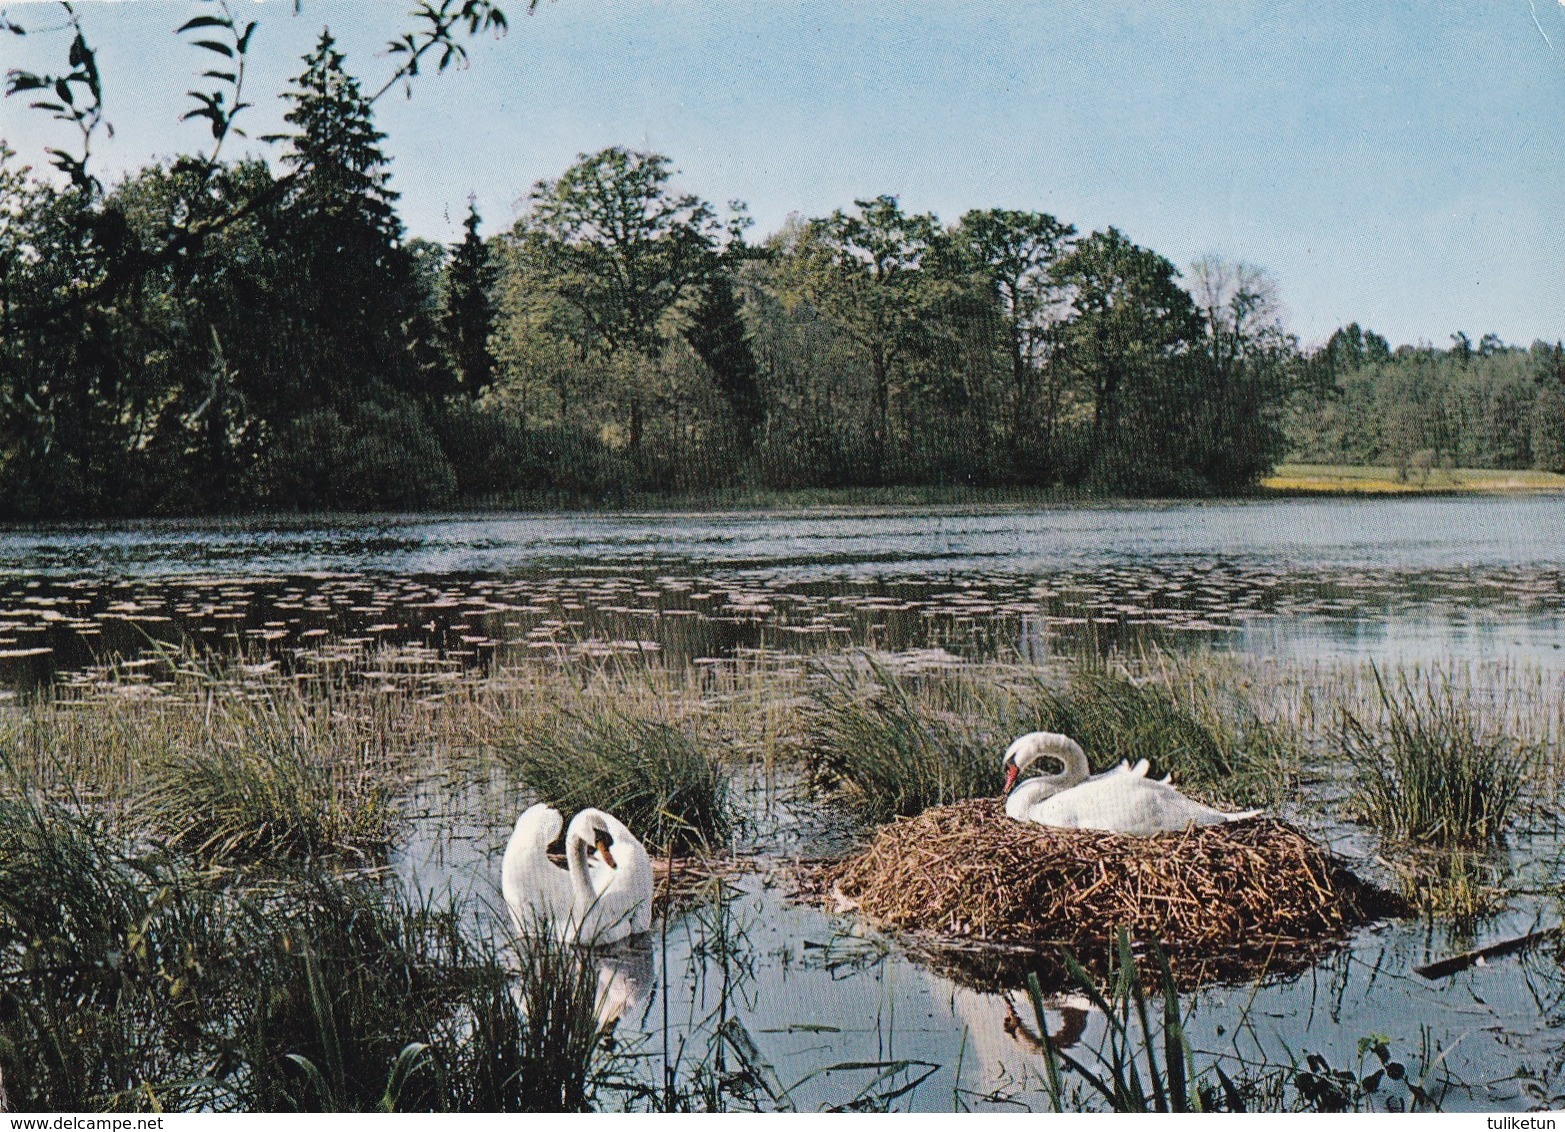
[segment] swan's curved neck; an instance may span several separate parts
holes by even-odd
[[[588,857],[589,847],[586,841],[578,835],[570,837],[567,852],[568,869],[579,911],[584,911],[596,901],[598,896],[591,883],[588,868]]]
[[[1050,749],[1043,757],[1058,760],[1062,769],[1057,773],[1034,776],[1058,790],[1068,789],[1086,780],[1090,773],[1090,767],[1083,752],[1075,746]]]
[[[1047,798],[1076,786],[1085,781],[1089,775],[1090,768],[1080,748],[1072,744],[1052,746],[1034,758],[1056,760],[1062,765],[1058,772],[1035,775],[1017,783],[1004,800],[1007,815],[1018,820],[1027,820],[1026,816],[1031,807]]]
[[[502,893],[509,900],[519,899],[527,874],[536,868],[536,861],[544,852],[541,836],[522,821],[518,822],[506,845],[501,866]]]

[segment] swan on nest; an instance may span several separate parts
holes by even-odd
[[[1188,798],[1172,785],[1169,776],[1160,780],[1147,778],[1149,766],[1145,758],[1132,767],[1127,762],[1103,774],[1089,777],[1090,768],[1081,746],[1064,734],[1035,731],[1014,741],[1004,754],[1006,812],[1012,819],[1060,828],[1096,830],[1126,834],[1145,835],[1182,831],[1190,826],[1207,826],[1259,816],[1260,810],[1228,814]],[[1062,769],[1054,774],[1042,774],[1017,782],[1024,770],[1038,759],[1053,759]]]

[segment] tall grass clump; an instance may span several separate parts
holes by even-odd
[[[322,876],[270,903],[258,917],[257,945],[248,963],[257,975],[236,1009],[247,1065],[234,1079],[248,1110],[306,1109],[329,1111],[580,1111],[588,1108],[611,1059],[596,1012],[597,968],[552,932],[518,940],[519,969],[489,943],[467,934],[460,907],[407,898],[394,891]]]
[[[25,1111],[94,1109],[112,1111],[201,1106],[207,1098],[199,1066],[211,1057],[212,1012],[233,941],[224,916],[202,882],[162,854],[138,849],[80,806],[54,802],[13,786],[0,804],[0,1072],[12,1107]]]
[[[813,688],[809,746],[811,767],[817,780],[844,792],[868,820],[878,821],[917,814],[928,808],[983,795],[998,795],[1004,785],[1000,764],[1009,731],[1025,725],[996,718],[1006,714],[999,688],[989,689],[968,676],[945,672],[924,677],[901,676],[871,660],[865,668],[821,668]]]
[[[632,717],[610,709],[591,713],[563,712],[520,728],[502,755],[510,767],[542,800],[559,809],[566,819],[583,808],[599,808],[615,814],[655,854],[687,854],[722,850],[729,841],[733,820],[730,799],[730,773],[690,731],[656,720]]]
[[[1500,842],[1538,754],[1535,748],[1497,731],[1485,729],[1479,710],[1466,698],[1458,695],[1451,680],[1431,676],[1417,689],[1404,677],[1394,693],[1376,669],[1374,673],[1382,712],[1379,721],[1342,709],[1341,743],[1355,774],[1351,806],[1356,815],[1395,840],[1431,845],[1480,845]]]
[[[229,872],[193,872],[177,858],[142,848],[81,811],[19,793],[0,801],[0,1068],[10,1104],[22,1110],[437,1111],[576,1109],[589,1108],[616,1061],[596,1016],[597,968],[554,936],[525,941],[519,973],[456,903],[408,897],[392,884],[296,869],[257,888],[237,889]]]
[[[600,990],[596,966],[582,952],[561,942],[561,933],[540,925],[513,940],[519,963],[511,980],[486,983],[472,998],[473,1037],[460,1048],[462,1096],[452,1096],[454,1110],[561,1112],[589,1111],[596,1091],[611,1080],[608,1033],[597,1011]]]
[[[346,746],[337,739],[329,694],[313,699],[294,685],[272,680],[258,688],[215,684],[206,691],[204,718],[194,717],[162,747],[145,751],[139,769],[143,784],[137,804],[139,815],[177,848],[214,861],[335,856],[373,857],[389,846],[398,817],[392,798],[394,783],[389,757],[366,741]]]
[[[1157,775],[1172,773],[1176,784],[1225,801],[1273,800],[1281,795],[1289,775],[1290,754],[1280,735],[1261,721],[1245,701],[1225,692],[1196,665],[1162,662],[1144,680],[1097,663],[1081,663],[1065,688],[1038,687],[1036,718],[1038,729],[1065,732],[1080,742],[1096,770],[1146,758]]]

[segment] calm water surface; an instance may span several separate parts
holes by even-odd
[[[686,659],[760,648],[805,652],[844,644],[898,650],[935,647],[965,658],[1047,654],[1146,644],[1243,650],[1308,659],[1503,660],[1559,668],[1565,585],[1565,499],[1541,497],[1370,501],[1302,501],[1066,508],[1037,511],[871,510],[773,514],[477,516],[143,524],[0,531],[0,685],[23,686],[114,656],[137,656],[152,641],[191,641],[285,655],[322,646],[414,645],[469,664],[545,650],[662,652]]]

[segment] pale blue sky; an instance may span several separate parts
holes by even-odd
[[[530,17],[514,4],[509,37],[473,43],[471,70],[418,80],[411,100],[389,95],[376,110],[412,233],[454,240],[469,192],[476,192],[489,232],[509,225],[535,179],[558,174],[578,152],[615,144],[655,148],[675,159],[682,186],[715,201],[748,200],[762,235],[794,211],[816,216],[882,191],[951,222],[970,206],[1045,209],[1085,230],[1112,224],[1183,266],[1207,251],[1260,264],[1276,276],[1294,327],[1308,342],[1354,319],[1401,343],[1492,331],[1513,342],[1565,336],[1565,12],[1559,0],[1211,2],[896,3],[630,0],[552,0]],[[170,34],[198,6],[139,0],[78,6],[100,56],[116,140],[102,147],[100,171],[115,172],[200,143],[200,129],[177,123],[189,77],[207,63]],[[249,131],[258,136],[279,126],[277,95],[324,23],[331,26],[369,87],[392,67],[379,53],[408,5],[306,1],[296,18],[290,2],[237,3],[258,20]],[[0,133],[30,161],[69,134],[11,99],[0,110]],[[64,40],[0,38],[4,65],[42,66]],[[56,7],[9,3],[10,16],[31,24],[55,22]]]

